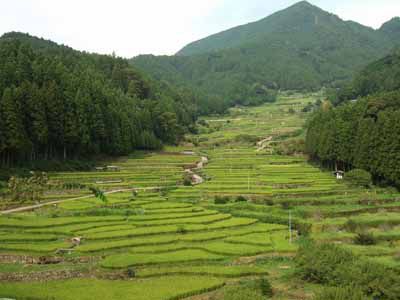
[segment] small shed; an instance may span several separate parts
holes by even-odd
[[[341,180],[345,177],[344,176],[345,172],[343,171],[335,171],[334,174],[336,178],[336,179]]]

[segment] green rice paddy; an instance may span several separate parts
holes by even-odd
[[[278,154],[276,150],[281,142],[301,137],[303,125],[308,114],[300,111],[307,103],[315,101],[320,95],[281,95],[277,103],[253,108],[234,108],[227,116],[205,118],[205,125],[200,126],[198,135],[187,137],[193,144],[167,148],[161,153],[136,153],[108,163],[120,167],[119,171],[70,172],[50,174],[53,188],[45,195],[47,200],[65,199],[88,195],[87,188],[65,189],[66,184],[87,186],[94,185],[105,191],[123,190],[118,193],[110,194],[106,205],[98,200],[90,197],[22,213],[0,216],[0,257],[58,257],[59,263],[51,266],[0,259],[0,275],[27,273],[37,275],[36,280],[0,281],[0,296],[19,299],[121,299],[150,300],[183,299],[217,289],[248,277],[255,278],[269,276],[277,296],[273,299],[305,299],[290,297],[297,288],[283,279],[293,266],[292,258],[296,253],[300,235],[307,235],[319,241],[339,244],[355,253],[393,268],[400,269],[400,194],[395,190],[375,187],[368,190],[349,186],[343,181],[336,180],[332,174],[308,163],[307,157]],[[194,186],[183,186],[184,170],[200,161],[202,157],[208,157],[208,164],[196,172],[205,179],[204,183]],[[64,278],[53,274],[44,282],[39,276],[50,269],[54,271],[79,269],[82,278]],[[355,244],[355,237],[359,230],[370,232],[376,239],[376,244],[369,246]],[[80,236],[81,243],[74,246],[72,239]],[[196,155],[184,155],[183,150],[193,150]],[[294,230],[289,234],[289,214]],[[269,140],[260,146],[256,141]],[[138,194],[134,195],[131,189],[137,189]]]

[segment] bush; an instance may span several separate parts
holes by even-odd
[[[270,283],[266,278],[262,278],[260,281],[260,289],[262,294],[267,297],[271,297],[273,296],[273,292],[272,287]]]
[[[239,195],[238,197],[237,195],[236,202],[247,202],[248,201],[247,198],[243,197],[245,196]]]
[[[328,285],[333,287],[352,286],[362,291],[365,300],[369,297],[381,300],[397,300],[400,293],[400,275],[391,269],[385,266],[356,256],[349,250],[343,249],[331,244],[317,244],[311,241],[304,241],[301,246],[296,257],[296,272],[302,279],[311,282]],[[337,299],[335,298],[319,298],[322,299]],[[338,300],[343,298],[337,298]]]
[[[355,186],[370,187],[372,184],[372,177],[370,173],[364,170],[360,169],[354,169],[346,174],[345,178],[351,185]]]
[[[177,233],[180,234],[185,234],[189,231],[183,226],[185,225],[179,225],[177,228]]]
[[[289,201],[284,201],[280,203],[282,209],[287,210],[289,210],[291,207],[291,205]]]
[[[183,182],[184,187],[185,186],[192,186],[192,179],[190,174],[185,174]]]
[[[354,243],[360,245],[374,245],[377,243],[376,239],[372,233],[366,232],[359,232],[354,239]]]
[[[256,144],[254,143],[258,142],[259,138],[258,136],[246,134],[241,134],[239,135],[238,135],[234,138],[234,142],[239,143],[252,144]]]
[[[225,204],[229,202],[230,202],[230,198],[227,196],[215,196],[214,201],[215,204]]]
[[[133,268],[128,268],[126,273],[127,273],[128,278],[135,278],[136,276],[136,270]]]
[[[357,224],[354,220],[350,219],[343,225],[344,229],[350,232],[355,232],[360,229],[358,228],[360,227],[359,224]]]
[[[366,300],[366,298],[361,289],[352,286],[350,287],[343,287],[327,288],[323,289],[320,293],[318,293],[314,299],[315,300]]]

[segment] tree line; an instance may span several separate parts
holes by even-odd
[[[340,105],[335,108],[331,105],[324,103],[319,111],[307,123],[306,148],[312,159],[317,160],[324,164],[333,168],[335,165],[342,169],[360,168],[368,171],[374,176],[375,180],[386,182],[400,186],[400,88],[398,79],[400,75],[400,52],[395,53],[369,66],[356,77],[345,89],[353,91],[351,95],[343,96],[346,91],[341,90],[337,93]],[[348,101],[354,98],[359,100]]]
[[[58,159],[77,159],[99,154],[112,155],[126,154],[135,149],[159,149],[165,143],[175,143],[180,140],[185,132],[192,129],[198,113],[197,100],[190,91],[175,89],[165,82],[151,80],[131,66],[127,60],[113,56],[99,55],[76,51],[70,48],[24,34],[16,33],[9,33],[0,38],[0,166],[8,166],[31,161]]]

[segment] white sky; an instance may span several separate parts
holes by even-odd
[[[94,52],[111,54],[114,50],[118,56],[131,57],[140,54],[173,54],[189,43],[196,40],[232,27],[260,19],[297,2],[292,0],[112,0],[0,0],[0,34],[11,31],[22,31],[79,49]],[[365,25],[377,28],[394,16],[400,16],[400,0],[310,0],[310,2],[347,20],[353,20]]]

